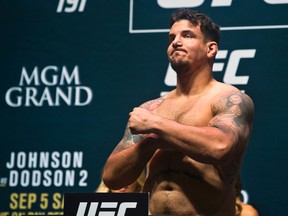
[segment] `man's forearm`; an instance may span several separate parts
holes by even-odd
[[[119,189],[129,185],[136,181],[145,167],[147,163],[153,155],[156,149],[152,146],[150,146],[154,144],[148,140],[153,138],[149,138],[138,141],[139,142],[131,146],[120,151],[113,152],[108,159],[104,167],[102,179],[103,178],[104,183],[110,188],[113,189]]]

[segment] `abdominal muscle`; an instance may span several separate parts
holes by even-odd
[[[149,208],[149,213],[152,215],[196,215],[194,214],[198,212],[197,211],[193,205],[191,203],[188,198],[179,187],[179,186],[172,182],[165,181],[158,184],[156,188],[152,191],[150,195]]]
[[[149,209],[150,215],[177,215],[186,216],[206,215],[211,216],[222,215],[229,216],[234,214],[233,194],[225,192],[227,189],[216,174],[215,170],[209,165],[199,164],[186,156],[181,155],[174,152],[173,156],[167,152],[158,153],[151,161],[148,167],[148,177],[145,184],[144,189],[145,192],[150,192]],[[160,159],[163,163],[158,163]]]

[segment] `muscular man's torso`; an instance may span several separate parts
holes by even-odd
[[[149,206],[151,215],[187,215],[191,216],[198,215],[203,215],[212,216],[216,215],[229,216],[234,214],[235,196],[233,190],[233,186],[227,177],[227,170],[210,164],[206,164],[198,162],[180,152],[157,150],[150,161],[147,166],[147,172],[148,176],[143,190],[150,192],[150,201]],[[212,88],[207,94],[196,96],[186,100],[175,97],[171,97],[164,98],[160,105],[154,111],[156,114],[183,124],[197,126],[207,126],[208,122],[213,118],[213,114],[211,110],[211,105],[217,95],[217,87],[213,92]]]

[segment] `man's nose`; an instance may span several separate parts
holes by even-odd
[[[176,48],[182,46],[182,43],[178,40],[174,40],[172,44],[173,48]]]

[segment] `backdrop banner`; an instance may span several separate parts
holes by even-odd
[[[175,88],[176,76],[169,64],[166,52],[168,45],[169,17],[172,12],[181,7],[186,7],[201,11],[207,14],[221,26],[222,33],[213,73],[217,80],[234,85],[249,95],[255,102],[255,117],[253,130],[241,171],[243,188],[242,193],[245,201],[255,206],[261,216],[278,216],[286,215],[288,211],[286,200],[288,189],[286,167],[288,163],[287,126],[288,116],[287,112],[288,80],[287,66],[288,0],[261,0],[255,1],[241,0],[197,0],[193,1],[179,0],[159,0],[155,1],[139,0],[105,0],[100,1],[84,0],[1,0],[0,7],[0,123],[1,128],[0,187],[0,216],[37,215],[49,215],[64,214],[64,193],[93,193],[98,186],[103,166],[111,152],[123,135],[128,118],[128,113],[135,107],[150,99],[156,98]]]

